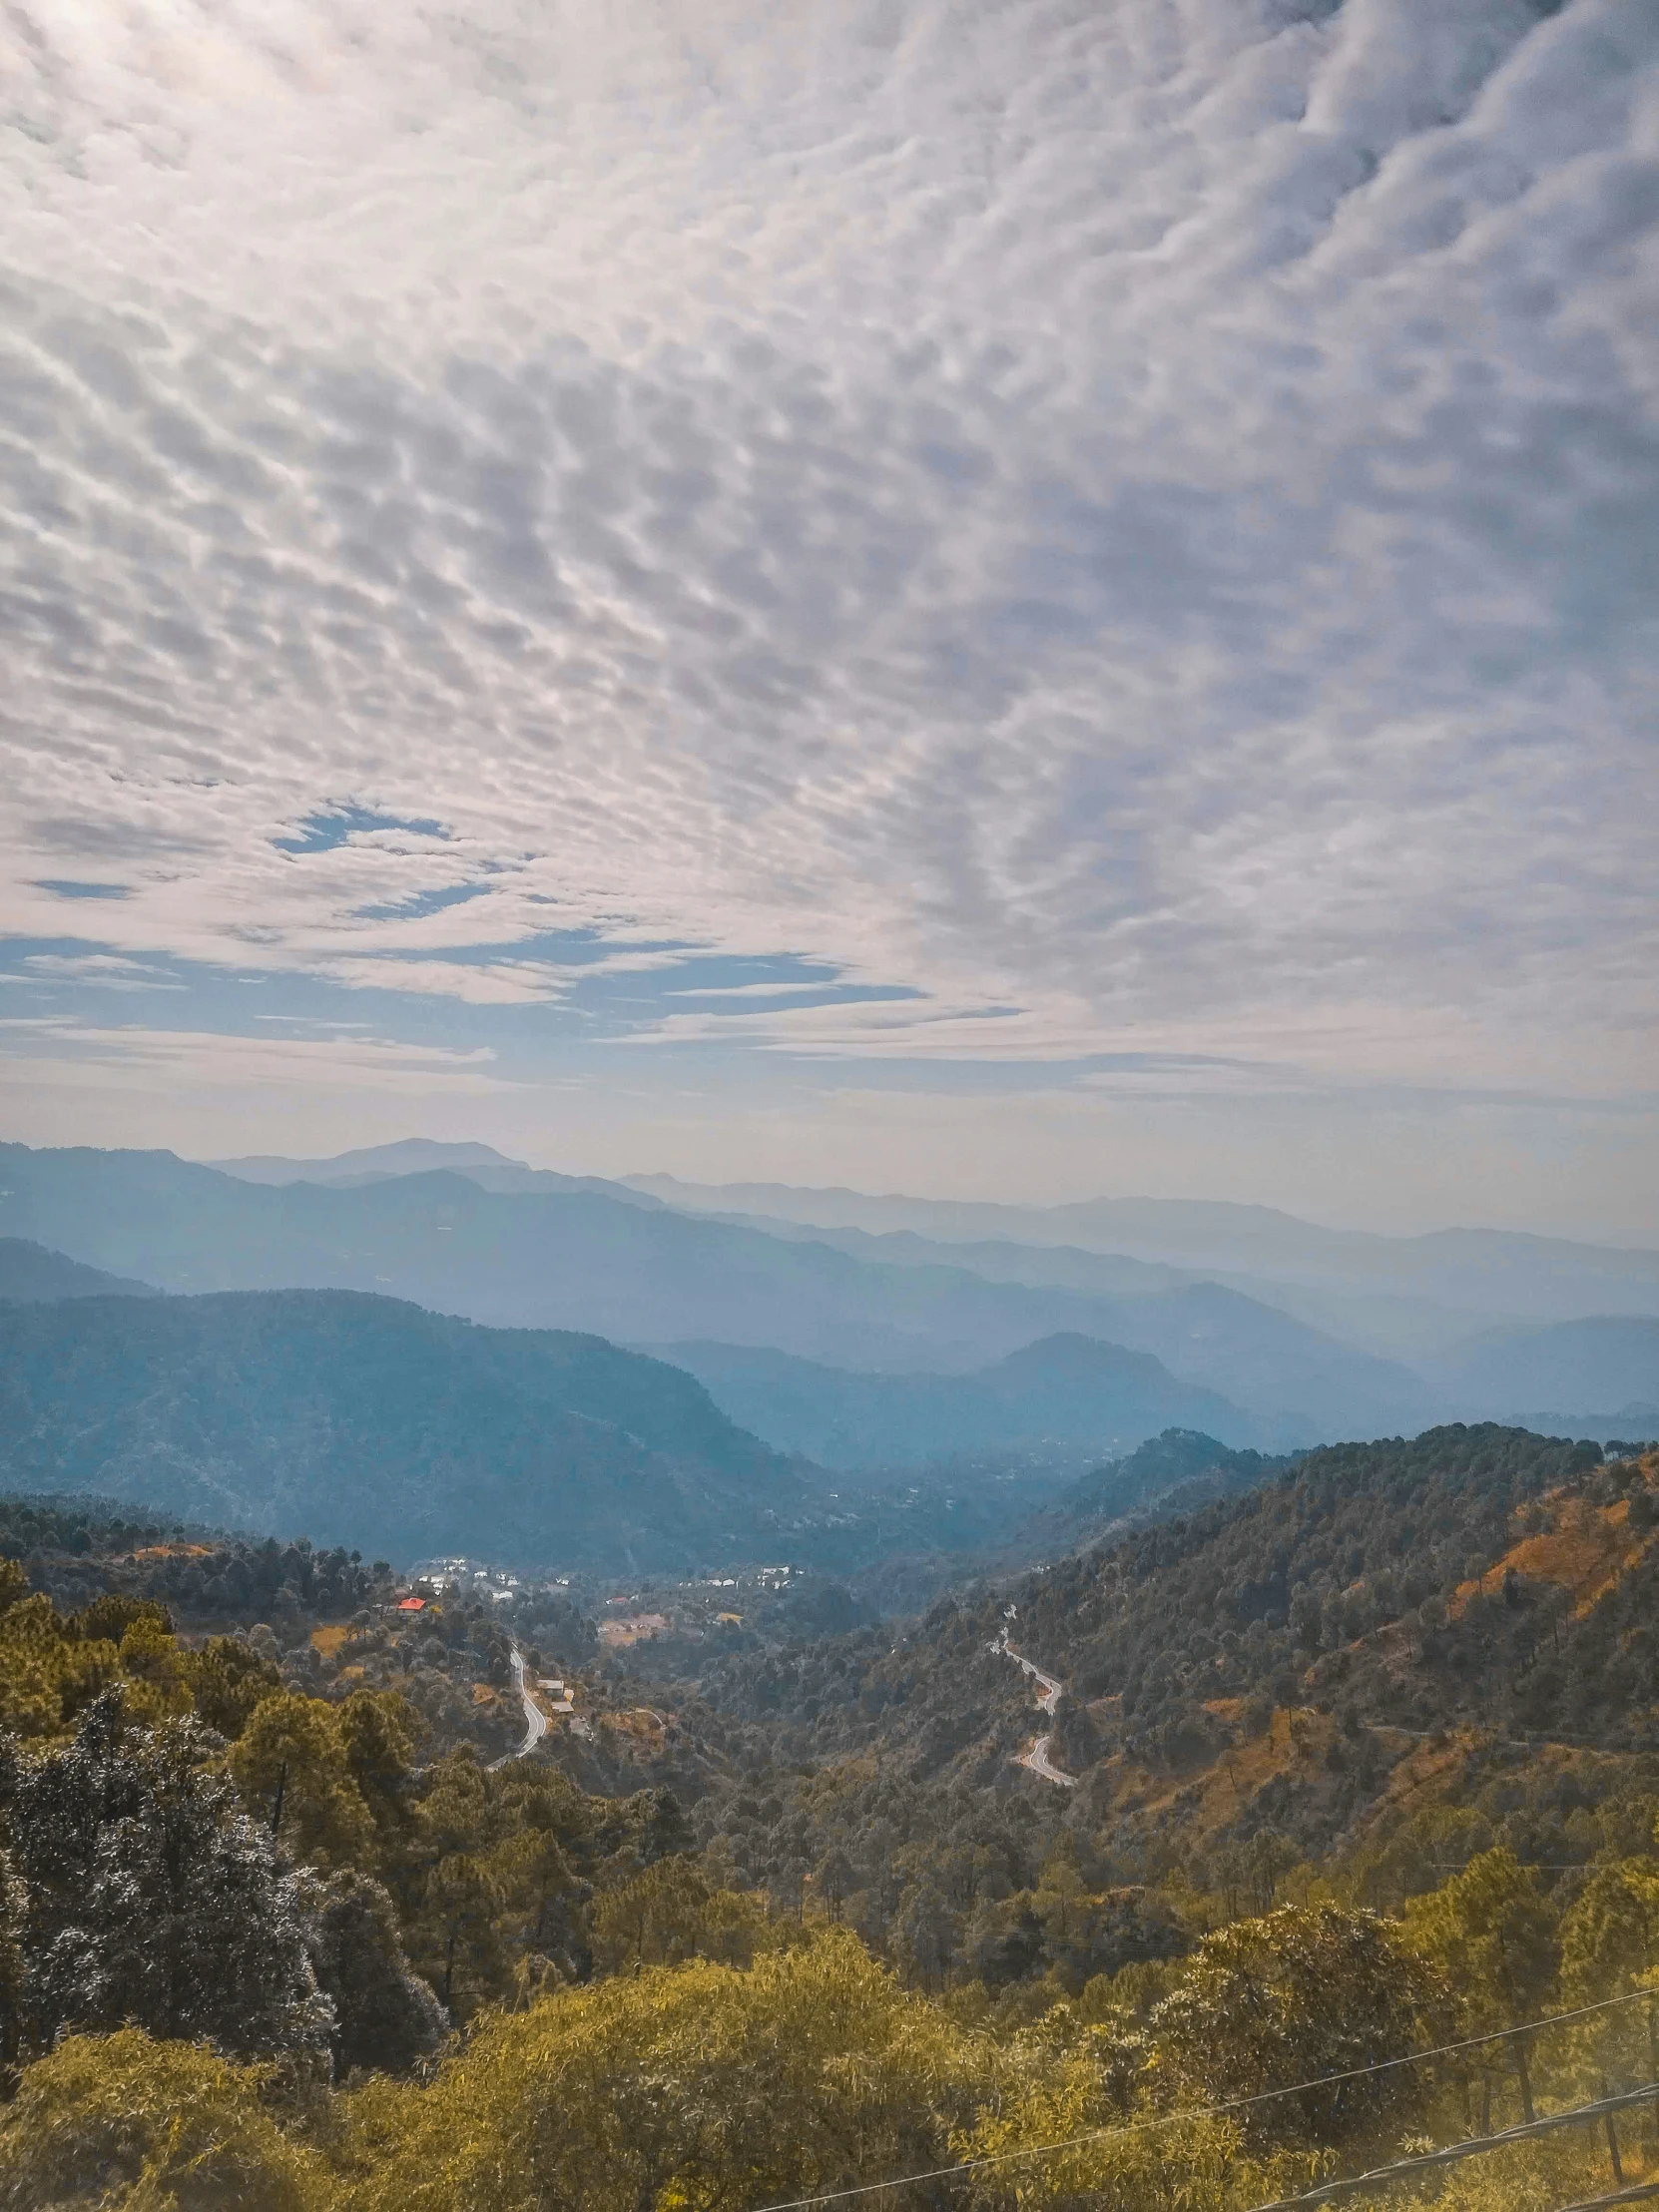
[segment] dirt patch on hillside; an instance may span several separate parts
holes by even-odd
[[[1508,1571],[1563,1588],[1571,1594],[1575,1618],[1583,1618],[1645,1554],[1653,1540],[1652,1533],[1634,1530],[1629,1526],[1629,1502],[1625,1498],[1610,1506],[1596,1506],[1587,1500],[1556,1493],[1544,1501],[1553,1522],[1548,1529],[1521,1537],[1483,1576],[1460,1585],[1448,1609],[1453,1619],[1460,1616],[1476,1593],[1500,1593]]]
[[[1239,1740],[1201,1767],[1176,1773],[1158,1772],[1116,1753],[1090,1772],[1092,1802],[1099,1815],[1135,1816],[1156,1825],[1168,1817],[1178,1820],[1183,1835],[1203,1839],[1230,1828],[1260,1790],[1283,1778],[1312,1782],[1324,1773],[1328,1754],[1339,1733],[1334,1718],[1309,1708],[1278,1708],[1264,1734]],[[1228,1724],[1237,1722],[1242,1700],[1224,1699],[1209,1702],[1205,1710]]]

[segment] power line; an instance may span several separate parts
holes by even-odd
[[[1576,2107],[1565,2112],[1522,2123],[1492,2135],[1473,2138],[1429,2152],[1400,2159],[1359,2175],[1323,2183],[1295,2195],[1256,2208],[1256,2212],[1301,2212],[1352,2190],[1383,2184],[1401,2176],[1456,2163],[1478,2154],[1533,2138],[1563,2126],[1612,2114],[1652,2098],[1659,2090],[1659,2083],[1648,2084]]]
[[[1649,2200],[1659,2195],[1659,2180],[1652,2180],[1625,2186],[1609,2194],[1560,2208],[1560,2212],[1611,2212],[1614,2208]]]
[[[1093,2130],[1054,2143],[1007,2150],[921,2172],[815,2193],[754,2208],[754,2212],[809,2212],[809,2208],[846,2201],[935,2180],[962,2175],[1021,2159],[1051,2156],[1092,2143],[1121,2139],[1185,2122],[1222,2117],[1268,2103],[1525,2035],[1639,2001],[1655,2002],[1656,1991],[1642,1989],[1514,2026],[1263,2092]],[[1629,2103],[1654,2094],[1658,2084],[1632,2094]]]

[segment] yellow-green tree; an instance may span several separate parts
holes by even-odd
[[[987,2045],[959,2033],[926,2000],[905,1991],[846,1931],[828,1930],[741,1972],[700,1960],[558,1993],[524,2013],[495,2017],[422,2088],[373,2084],[352,2099],[348,2150],[362,2177],[347,2202],[357,2212],[624,2212],[671,2204],[689,2212],[741,2212],[755,2204],[947,2163],[952,2129],[970,2128],[995,2062]]]
[[[1659,1866],[1640,1858],[1597,1869],[1561,1923],[1561,1994],[1564,2005],[1574,2008],[1630,1995],[1643,1988],[1655,1988],[1652,2002],[1625,2004],[1579,2023],[1573,2036],[1583,2077],[1580,2085],[1593,2094],[1605,2085],[1624,2087],[1659,2076]]]
[[[229,1754],[229,1767],[252,1817],[267,1822],[276,1838],[293,1859],[325,1868],[374,1865],[375,1823],[354,1778],[336,1712],[323,1701],[283,1691],[263,1698]]]
[[[437,1989],[446,2011],[463,2018],[506,1991],[512,1977],[498,1923],[504,1901],[501,1888],[484,1862],[461,1852],[444,1857],[430,1873],[425,1886],[422,1912],[413,1932],[415,1961]]]
[[[75,1714],[119,1674],[121,1664],[116,1647],[106,1639],[91,1644],[70,1639],[47,1597],[39,1593],[18,1597],[14,1591],[0,1616],[0,1729],[23,1739],[50,1738],[72,1726]]]
[[[277,1668],[239,1637],[214,1636],[200,1648],[182,1655],[182,1672],[195,1700],[197,1714],[207,1725],[231,1741],[239,1737],[262,1699],[282,1687]]]
[[[1406,1942],[1438,1972],[1452,1997],[1458,2025],[1466,2036],[1518,2026],[1545,2009],[1553,1995],[1558,1964],[1557,1916],[1530,1869],[1522,1867],[1508,1846],[1500,1846],[1472,1858],[1467,1867],[1435,1891],[1410,1901],[1403,1922]],[[1489,2124],[1492,2090],[1499,2079],[1513,2067],[1523,2118],[1532,2116],[1530,2063],[1524,2038],[1493,2044],[1470,2061],[1465,2077],[1479,2083],[1481,2127]]]
[[[1410,1946],[1437,1967],[1457,2000],[1466,2032],[1513,2025],[1540,2012],[1553,1992],[1558,1960],[1556,1915],[1529,1868],[1523,1868],[1506,1845],[1482,1853],[1437,1890],[1409,1902],[1403,1924]]]
[[[1402,1943],[1394,1928],[1372,1915],[1321,1907],[1286,1907],[1259,1919],[1234,1923],[1204,1938],[1189,1958],[1176,1989],[1153,2013],[1156,2079],[1165,2098],[1178,2104],[1220,2105],[1366,2068],[1423,2046],[1422,2022],[1437,2012],[1438,1977]],[[1402,2066],[1275,2100],[1245,2115],[1244,2139],[1257,2144],[1334,2145],[1385,2141],[1418,2118],[1426,2092],[1420,2069]]]
[[[318,2212],[334,2201],[318,2157],[282,2134],[263,2100],[270,2069],[232,2064],[205,2044],[153,2041],[139,2029],[127,2029],[105,2037],[72,2036],[25,2071],[17,2098],[0,2110],[0,2202],[11,2212],[68,2212],[73,2206],[110,2212]]]

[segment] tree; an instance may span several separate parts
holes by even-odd
[[[1412,1900],[1405,1911],[1405,1928],[1413,1949],[1433,1963],[1457,1995],[1467,2025],[1474,2030],[1515,2025],[1540,2011],[1552,1989],[1558,1960],[1555,1911],[1539,1892],[1532,1871],[1521,1866],[1507,1845],[1480,1854],[1436,1891]]]
[[[549,1828],[528,1826],[496,1848],[488,1860],[490,1871],[502,1890],[504,1908],[517,1919],[516,1936],[522,1948],[544,1956],[570,1935],[568,1906],[576,1894],[576,1881],[558,1836]]]
[[[1506,1845],[1478,1855],[1438,1890],[1410,1901],[1405,1914],[1405,1937],[1416,1952],[1433,1966],[1453,1993],[1465,2033],[1507,2028],[1527,2020],[1543,2008],[1554,1984],[1558,1958],[1555,1910],[1539,1893],[1532,1871],[1522,1867]],[[1523,2119],[1533,2118],[1532,2098],[1525,2038],[1516,2038],[1508,2047],[1507,2059],[1500,2045],[1474,2062],[1482,2078],[1482,2113],[1487,2117],[1495,2070],[1507,2062],[1514,2063]]]
[[[967,1957],[972,1970],[993,1995],[1008,1985],[1032,1976],[1047,1963],[1048,1954],[1043,1925],[1027,1901],[1011,1911],[992,1908],[981,1914],[967,1934]]]
[[[262,2100],[262,2070],[236,2065],[202,2043],[158,2043],[135,2027],[102,2038],[70,2036],[26,2071],[17,2098],[0,2111],[0,2202],[11,2212],[63,2212],[70,2206],[188,2207],[188,2212],[321,2212],[331,2198],[317,2155],[284,2138]]]
[[[398,1693],[358,1691],[351,1692],[333,1712],[334,1723],[348,1772],[375,1825],[382,1855],[404,1842],[411,1819],[409,1791],[422,1724],[416,1711]]]
[[[924,1985],[936,1987],[942,1983],[957,1949],[954,1919],[938,1889],[928,1882],[914,1890],[901,1913],[898,1930],[899,1947]]]
[[[1659,1872],[1650,1861],[1641,1858],[1597,1869],[1561,1923],[1561,1996],[1566,2007],[1589,2005],[1653,1985],[1659,1961]],[[1612,2080],[1625,2087],[1640,2078],[1659,2078],[1659,2019],[1652,2005],[1615,2008],[1582,2023],[1576,2031],[1592,2072],[1591,2088]]]
[[[338,1720],[326,1702],[281,1690],[261,1700],[231,1751],[228,1764],[251,1816],[262,1821],[294,1858],[319,1866],[361,1865],[372,1860],[376,1826],[354,1778]]]
[[[348,1869],[326,1878],[307,1873],[300,1878],[297,1896],[307,1924],[307,1946],[318,1985],[334,2010],[330,2045],[336,2081],[356,2071],[406,2072],[438,2046],[445,2029],[444,2015],[431,1986],[412,1971],[405,1956],[394,1906],[383,1886]]]
[[[194,1719],[154,1732],[127,1725],[121,1692],[112,1690],[89,1707],[69,1748],[39,1759],[0,1761],[0,1798],[26,1899],[22,1934],[24,2034],[34,2048],[46,2047],[64,2027],[111,2028],[134,2022],[160,2037],[209,2038],[225,2049],[260,2053],[322,2047],[331,2023],[307,1956],[303,1916],[291,1881],[280,1873],[269,1833],[241,1813],[233,1787],[211,1769],[214,1741]]]
[[[502,1903],[501,1890],[484,1865],[470,1855],[454,1853],[441,1860],[427,1881],[422,1922],[426,1952],[436,1969],[438,1989],[446,2012],[464,2017],[480,2003],[505,1992],[509,1977],[495,1922]],[[458,1992],[456,1966],[462,1970]]]
[[[816,1873],[816,1885],[830,1920],[839,1923],[847,1896],[856,1888],[856,1874],[846,1853],[837,1845],[830,1848],[820,1861]]]
[[[240,1736],[261,1700],[281,1687],[279,1670],[240,1637],[214,1636],[198,1650],[184,1655],[184,1674],[194,1698],[197,1713],[206,1725],[231,1741]]]
[[[371,2082],[353,2103],[363,2160],[357,2212],[450,2212],[464,2204],[521,2212],[544,2206],[581,2206],[584,2212],[640,2212],[641,2206],[682,2205],[718,2212],[949,2163],[953,2130],[972,2121],[987,2053],[875,1963],[848,1932],[823,1929],[786,1950],[762,1954],[748,1973],[699,1960],[559,1993],[522,2013],[490,2017],[415,2096],[396,2083]]]
[[[0,2082],[8,2081],[20,2055],[24,2033],[25,1969],[23,1942],[27,1913],[27,1893],[8,1853],[0,1853]]]
[[[1419,2020],[1439,1999],[1435,1978],[1376,1916],[1324,1907],[1282,1909],[1260,1919],[1235,1923],[1199,1942],[1174,1993],[1155,2009],[1152,2022],[1164,2075],[1177,2099],[1213,2105],[1402,2056],[1417,2043]],[[1248,2141],[1347,2144],[1395,2132],[1417,2113],[1424,2091],[1419,2069],[1402,2067],[1277,2100],[1242,2122]]]
[[[591,1914],[596,1954],[612,1971],[643,1964],[676,1963],[695,1955],[703,1946],[704,1917],[712,1894],[708,1879],[694,1863],[678,1857],[658,1862],[618,1889],[607,1892],[595,1901]]]

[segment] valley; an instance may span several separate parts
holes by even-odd
[[[428,1152],[204,1170],[165,1156],[23,1156],[11,1149],[0,1272],[0,1809],[17,1905],[0,1937],[20,2091],[0,2108],[0,2185],[60,2169],[84,2195],[100,2098],[136,2113],[130,2171],[165,2179],[181,2212],[482,2208],[506,2172],[519,2204],[724,2205],[737,2212],[853,2189],[1003,2212],[1000,2158],[1020,2160],[1022,2207],[1260,2212],[1327,2182],[1612,2096],[1622,2173],[1659,2173],[1647,2102],[1646,1977],[1659,1968],[1659,1451],[1638,1423],[1622,1439],[1427,1413],[1526,1383],[1644,1405],[1652,1321],[1633,1315],[1469,1327],[1414,1369],[1164,1259],[1063,1249],[1051,1284],[1021,1252],[888,1250],[677,1213],[659,1196]],[[1571,2130],[1473,2148],[1438,2187],[1436,2212],[1591,2202],[1607,2153]],[[138,1969],[161,1928],[207,1963],[163,1998]],[[588,2084],[551,2132],[532,2120],[547,2071]],[[138,1839],[165,1817],[177,1872],[163,1897]],[[1354,2109],[1329,2085],[1378,2066],[1394,2088]],[[261,2067],[302,2069],[308,2102],[271,2106]],[[791,2139],[747,2118],[757,2100],[788,2099]],[[1547,2022],[1588,2003],[1613,2007],[1588,2034]],[[618,1337],[559,1326],[592,1300]],[[702,1334],[643,1333],[695,1309]],[[1524,2083],[1505,2054],[1526,2027]]]

